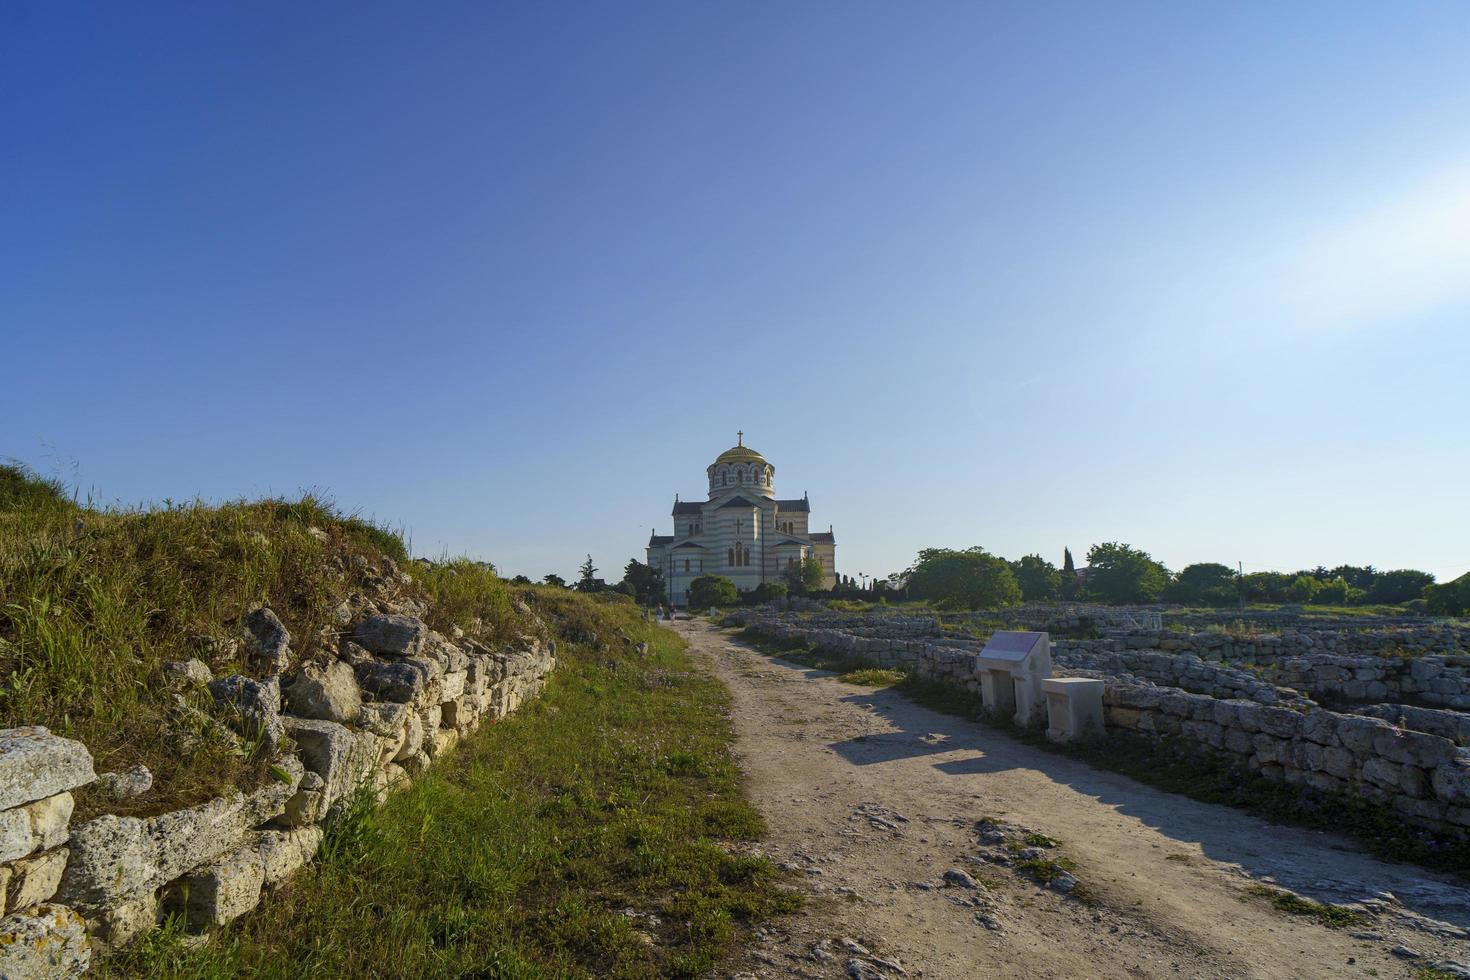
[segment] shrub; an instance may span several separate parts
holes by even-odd
[[[688,600],[691,608],[704,608],[733,605],[739,601],[739,593],[733,581],[723,576],[707,573],[696,578],[691,582],[688,592]]]

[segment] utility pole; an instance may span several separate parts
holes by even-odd
[[[1243,563],[1238,559],[1237,594],[1238,592],[1238,606],[1242,613],[1244,609],[1243,594]]]

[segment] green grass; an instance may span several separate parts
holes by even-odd
[[[878,668],[862,668],[842,674],[839,679],[845,682],[863,686],[878,687],[888,687],[902,682],[906,676],[905,672],[899,670]]]
[[[1352,910],[1340,906],[1321,903],[1272,887],[1260,884],[1251,886],[1248,890],[1251,894],[1267,898],[1274,907],[1289,914],[1311,917],[1329,928],[1340,929],[1363,924],[1363,916]]]
[[[377,810],[359,809],[337,826],[319,861],[258,910],[227,928],[205,949],[187,950],[177,934],[165,931],[108,967],[116,975],[174,978],[372,976],[520,978],[696,976],[708,971],[752,925],[798,905],[769,861],[746,853],[765,828],[741,792],[725,688],[692,666],[677,635],[643,623],[638,610],[555,589],[522,590],[561,635],[589,628],[599,635],[597,646],[560,642],[560,662],[545,692],[510,718],[465,740],[451,757]],[[620,634],[651,643],[645,657],[622,652]]]
[[[1026,874],[1042,884],[1048,884],[1065,874],[1075,872],[1076,864],[1067,858],[1034,858],[1016,862],[1015,868]]]

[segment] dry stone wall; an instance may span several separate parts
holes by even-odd
[[[252,673],[215,678],[201,660],[171,664],[164,670],[184,711],[187,691],[207,691],[231,719],[236,734],[276,753],[266,785],[152,817],[105,815],[72,826],[72,791],[98,780],[87,747],[39,728],[0,730],[0,976],[8,980],[76,975],[86,970],[94,952],[129,942],[177,914],[189,932],[202,933],[241,916],[314,856],[332,822],[362,789],[380,799],[420,774],[481,724],[503,718],[540,691],[555,662],[555,644],[528,635],[502,647],[491,647],[458,633],[445,638],[412,614],[373,612],[352,624],[352,609],[339,616],[344,635],[327,656],[296,666],[289,633],[268,608],[246,617]],[[108,792],[121,796],[146,790],[151,777],[143,770],[100,777]]]
[[[1225,642],[1218,633],[1203,639],[1167,633],[1057,643],[1052,659],[1059,675],[1100,676],[1107,681],[1103,713],[1107,729],[1176,737],[1225,755],[1235,766],[1266,778],[1321,791],[1356,794],[1384,800],[1408,822],[1449,837],[1470,838],[1470,717],[1457,711],[1387,704],[1349,714],[1326,709],[1296,690],[1275,685],[1256,673],[1222,664]],[[834,654],[860,658],[980,693],[979,640],[916,634],[914,618],[820,615],[802,616],[762,609],[737,612],[729,619],[777,642],[802,642]],[[1277,673],[1312,691],[1317,683],[1370,696],[1408,689],[1422,699],[1436,694],[1452,700],[1464,692],[1464,669],[1446,656],[1371,658],[1321,655],[1284,658]],[[1258,649],[1270,649],[1274,644],[1257,639]],[[1241,645],[1227,648],[1237,657]]]

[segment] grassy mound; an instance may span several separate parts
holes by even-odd
[[[543,694],[511,717],[464,740],[452,756],[380,809],[358,808],[333,831],[317,865],[304,871],[266,905],[228,928],[207,948],[190,950],[170,931],[157,935],[110,968],[116,975],[157,977],[444,976],[500,978],[695,976],[712,969],[730,943],[752,924],[797,904],[778,884],[776,869],[745,846],[763,832],[759,817],[741,797],[723,686],[693,668],[678,636],[647,623],[632,604],[539,587],[517,591],[558,634],[559,664]]]
[[[429,622],[443,632],[455,624],[490,642],[527,630],[530,621],[515,610],[507,587],[486,568],[465,562],[427,568],[409,561],[401,537],[373,523],[338,513],[314,497],[212,506],[169,503],[157,508],[91,509],[73,504],[61,486],[14,466],[0,466],[0,728],[38,724],[88,745],[100,773],[143,763],[155,773],[154,789],[129,805],[106,804],[111,813],[153,813],[191,804],[264,777],[265,760],[251,757],[174,702],[160,672],[163,662],[199,656],[220,676],[241,669],[240,618],[256,605],[269,605],[289,628],[298,661],[337,641],[331,610],[354,593],[390,594],[432,602]],[[78,795],[78,818],[86,818],[102,805],[85,790]],[[194,709],[212,711],[207,694],[195,692],[185,698]]]

